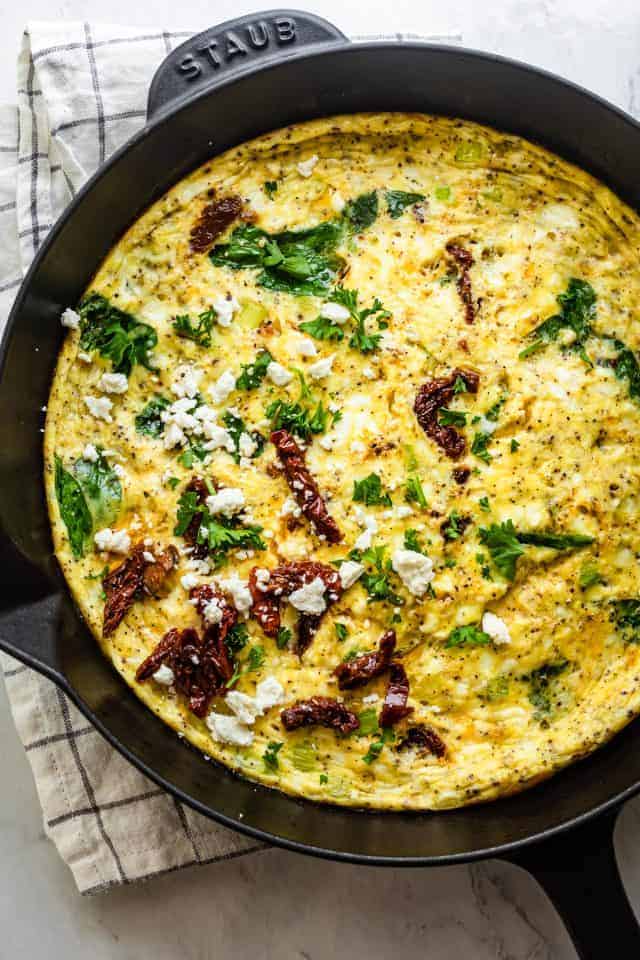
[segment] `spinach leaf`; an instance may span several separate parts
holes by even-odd
[[[376,219],[378,214],[378,198],[376,190],[369,193],[363,194],[346,204],[342,215],[343,219],[347,224],[351,231],[355,233],[360,233],[372,225]]]
[[[56,454],[55,459],[55,490],[61,517],[66,527],[73,556],[78,559],[84,556],[84,550],[87,542],[91,536],[93,525],[91,516],[81,487],[76,478],[64,468],[61,460]]]
[[[143,409],[135,418],[135,423],[136,431],[141,434],[156,438],[160,437],[164,431],[164,424],[160,415],[171,403],[168,399],[160,395],[156,395]]]
[[[611,606],[612,611],[611,616],[612,620],[620,631],[625,641],[633,643],[640,643],[640,599],[622,599],[611,601]]]
[[[569,661],[563,658],[556,661],[547,663],[525,675],[523,679],[529,682],[529,700],[535,708],[534,718],[545,722],[554,706],[553,692],[556,678],[564,672],[569,665]]]
[[[92,517],[94,527],[107,526],[115,519],[119,511],[122,498],[122,488],[116,472],[111,468],[99,448],[96,461],[81,459],[76,461],[73,467],[73,473],[81,488],[87,505]]]
[[[415,193],[398,190],[388,190],[385,194],[387,209],[392,219],[397,219],[401,217],[406,208],[415,204],[425,199],[425,195],[420,193]]]
[[[585,344],[593,332],[593,322],[596,316],[596,295],[594,289],[587,281],[571,278],[568,283],[567,290],[556,298],[561,312],[544,321],[527,336],[532,343],[518,355],[523,359],[543,349],[550,343],[557,340],[562,330],[572,331],[575,337],[569,348],[578,353],[585,363],[592,365],[585,351]]]
[[[594,538],[589,536],[578,534],[566,534],[551,532],[523,532],[517,534],[518,543],[542,547],[549,547],[553,549],[561,551],[573,549],[589,545],[594,542]]]
[[[614,346],[619,352],[616,358],[609,363],[613,368],[617,379],[627,381],[629,397],[634,400],[640,400],[640,366],[634,352],[621,341],[617,339],[613,339]]]
[[[80,345],[83,350],[90,351],[97,350],[102,357],[110,360],[114,371],[128,376],[137,362],[150,370],[154,370],[149,354],[157,344],[157,334],[153,327],[138,320],[133,316],[112,305],[103,295],[94,292],[85,297],[78,308],[81,319]]]

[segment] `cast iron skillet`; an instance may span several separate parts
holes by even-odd
[[[0,601],[0,647],[55,681],[114,746],[149,777],[200,812],[249,835],[300,852],[363,864],[432,866],[497,856],[530,869],[549,893],[568,924],[581,958],[608,957],[613,938],[619,958],[640,957],[640,934],[617,871],[611,836],[620,804],[640,789],[640,721],[635,721],[609,744],[535,789],[490,804],[437,814],[365,813],[302,802],[239,779],[214,763],[206,763],[145,708],[106,662],[72,602],[53,557],[42,483],[42,412],[63,333],[58,319],[63,308],[75,303],[106,253],[136,216],[190,170],[226,148],[288,123],[336,113],[381,110],[425,111],[470,118],[537,140],[603,179],[636,209],[640,209],[640,128],[629,116],[570,83],[510,60],[457,48],[407,43],[350,44],[335,27],[311,15],[295,11],[271,11],[234,20],[199,35],[173,52],[158,70],[150,89],[147,126],[113,157],[85,187],[48,236],[20,290],[2,341],[0,383],[0,568],[3,586]]]

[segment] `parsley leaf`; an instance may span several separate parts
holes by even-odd
[[[491,643],[491,637],[476,625],[470,624],[454,628],[449,635],[445,644],[445,648],[473,646],[485,645]]]
[[[299,325],[299,329],[309,334],[316,339],[342,341],[344,337],[344,332],[341,326],[327,318],[320,316],[311,321],[305,321]]]
[[[561,311],[547,319],[527,335],[532,342],[519,355],[521,360],[543,349],[550,343],[557,340],[562,330],[570,330],[574,335],[574,340],[569,346],[570,350],[577,352],[588,365],[592,365],[585,351],[585,344],[593,332],[592,325],[596,315],[596,295],[594,289],[587,281],[571,278],[568,283],[566,291],[556,298]]]
[[[277,191],[278,187],[277,181],[266,181],[263,186],[263,188],[266,194],[270,199],[274,199],[274,195]]]
[[[195,324],[187,314],[176,316],[172,323],[173,328],[179,336],[193,341],[202,347],[211,347],[211,331],[213,323],[217,315],[215,310],[212,307],[198,314],[197,320]]]
[[[491,509],[489,499],[486,495],[479,499],[479,506],[483,512],[490,512]]]
[[[479,534],[482,544],[486,546],[497,569],[507,580],[514,580],[517,560],[524,552],[518,540],[512,520],[509,519],[499,524],[493,524],[487,528],[480,528]]]
[[[243,389],[248,391],[257,388],[265,378],[269,364],[273,362],[273,358],[268,350],[263,350],[257,356],[253,363],[241,365],[242,372],[238,377],[236,381],[236,389]]]
[[[404,533],[404,548],[418,553],[425,553],[419,542],[417,529],[406,529]]]
[[[451,410],[447,408],[439,408],[438,413],[438,420],[441,426],[447,426],[462,427],[466,426],[468,414],[462,411]]]
[[[368,595],[368,602],[388,602],[395,606],[400,606],[405,602],[394,590],[391,578],[392,574],[392,566],[391,561],[386,555],[386,548],[382,546],[370,548],[362,552],[356,550],[350,551],[349,558],[365,564],[367,568],[358,581],[364,588]]]
[[[199,504],[196,491],[184,490],[179,499],[174,535],[183,536],[196,516],[200,513],[200,522],[196,539],[198,544],[207,546],[208,552],[217,567],[223,564],[229,550],[244,549],[265,550],[266,545],[260,536],[262,527],[256,525],[242,526],[240,518],[236,516],[229,518],[212,516],[204,504]]]
[[[232,627],[227,634],[224,641],[226,647],[229,653],[233,655],[241,651],[246,645],[249,639],[249,632],[246,624],[238,622]]]
[[[265,409],[266,417],[271,420],[271,426],[274,431],[283,428],[305,440],[310,439],[313,434],[319,434],[325,432],[327,428],[330,414],[324,407],[321,400],[313,410],[297,402],[293,403],[280,400],[275,400]]]
[[[378,474],[372,473],[360,480],[355,480],[354,485],[352,498],[354,502],[361,502],[368,506],[383,505],[388,507],[392,506],[392,501],[389,493],[383,493],[381,480]]]
[[[264,764],[267,771],[276,771],[279,767],[278,753],[283,748],[283,742],[270,741],[263,755]]]
[[[512,438],[510,444],[510,450],[513,454],[514,453],[519,449],[520,445],[518,441],[514,438]]]
[[[392,219],[397,219],[401,217],[406,208],[415,204],[425,199],[425,195],[420,193],[415,193],[398,190],[389,190],[385,192],[385,197],[387,205],[387,209]]]
[[[254,645],[249,650],[246,662],[246,672],[254,672],[259,670],[263,665],[265,661],[265,654],[264,647],[260,645]]]
[[[488,450],[488,446],[492,438],[492,434],[479,431],[475,433],[470,452],[486,463],[490,463],[493,459]]]
[[[337,638],[339,642],[343,642],[347,638],[348,634],[348,630],[345,624],[338,621],[334,621],[334,628]]]
[[[135,418],[135,423],[136,431],[141,434],[156,438],[160,437],[164,431],[164,424],[161,418],[161,413],[170,405],[170,401],[166,398],[160,395],[156,395],[143,409]]]
[[[405,489],[405,501],[410,503],[413,502],[417,502],[421,507],[426,508],[428,505],[420,480],[417,476],[412,476],[407,478]]]
[[[137,362],[150,370],[154,370],[149,353],[157,346],[157,334],[153,327],[114,306],[101,294],[94,292],[83,299],[78,308],[81,319],[80,345],[83,350],[90,351],[97,350],[102,357],[110,360],[114,371],[128,376]]]
[[[457,540],[463,535],[465,530],[469,523],[469,519],[461,517],[456,510],[453,510],[442,527],[442,533],[444,540],[449,542]]]
[[[276,637],[276,645],[278,649],[283,649],[287,648],[292,637],[292,632],[288,627],[281,626],[278,630]]]
[[[235,449],[232,455],[235,462],[239,464],[243,455],[240,450],[240,438],[246,434],[251,438],[256,446],[254,451],[250,455],[250,459],[255,459],[261,454],[265,444],[265,438],[257,431],[248,431],[244,422],[241,417],[239,417],[227,410],[223,415],[222,420],[233,441]]]

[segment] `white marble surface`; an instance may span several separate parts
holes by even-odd
[[[214,954],[220,960],[332,960],[346,956],[385,960],[394,955],[431,960],[573,960],[575,953],[561,924],[543,893],[529,876],[501,863],[416,871],[365,869],[315,861],[280,851],[268,851],[226,864],[188,870],[152,882],[89,899],[78,896],[68,871],[44,835],[39,808],[27,761],[14,733],[3,687],[0,683],[0,755],[2,766],[0,805],[0,960],[46,955],[50,960],[131,960],[139,958],[199,960]],[[330,18],[347,33],[409,31],[463,38],[464,44],[514,56],[561,73],[640,115],[640,9],[636,0],[497,0],[490,4],[469,0],[393,0],[367,0],[361,4],[319,0],[302,4]],[[14,62],[21,31],[27,19],[74,18],[140,24],[203,27],[271,4],[186,0],[169,8],[164,0],[113,0],[107,5],[96,0],[0,0],[0,101],[14,100]],[[625,809],[616,837],[619,861],[636,910],[640,910],[640,800]]]

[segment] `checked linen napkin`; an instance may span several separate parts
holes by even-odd
[[[0,331],[6,319],[21,279],[51,226],[90,174],[144,124],[147,92],[153,73],[167,53],[197,31],[145,30],[99,24],[34,22],[25,32],[18,62],[18,106],[0,106]],[[81,893],[92,893],[196,864],[206,864],[253,853],[264,846],[220,826],[177,802],[136,770],[109,745],[50,681],[6,656],[0,654],[8,696],[17,731],[29,758],[43,811],[44,828],[72,872]],[[460,40],[460,36],[431,38],[403,35],[409,39]],[[355,39],[404,39],[400,34]]]

